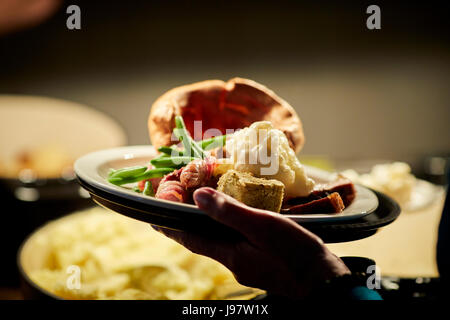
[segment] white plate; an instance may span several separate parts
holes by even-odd
[[[129,166],[140,165],[146,165],[157,153],[153,146],[129,146],[98,151],[88,154],[78,159],[75,163],[74,167],[76,175],[86,183],[103,191],[122,198],[140,203],[178,211],[204,214],[197,206],[153,198],[134,192],[130,186],[123,187],[110,184],[107,180],[108,173],[111,168],[117,169]],[[357,194],[355,200],[342,213],[336,214],[318,214],[284,215],[298,222],[331,222],[355,219],[360,218],[374,211],[378,206],[378,198],[372,191],[362,186],[356,185]],[[309,176],[319,182],[324,182],[333,180],[335,175],[319,169],[311,167],[305,167]]]
[[[0,162],[12,160],[24,151],[32,150],[36,148],[56,145],[61,147],[71,159],[75,159],[89,152],[125,145],[127,139],[124,131],[116,121],[105,114],[84,105],[69,101],[46,97],[19,95],[0,95],[0,144]]]

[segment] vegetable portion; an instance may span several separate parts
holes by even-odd
[[[147,167],[145,166],[135,166],[131,167],[128,167],[117,170],[111,170],[108,177],[111,179],[120,178],[127,178],[135,176],[137,176],[144,173],[147,169]]]
[[[182,156],[184,155],[184,151],[180,150],[174,146],[169,147],[165,146],[163,146],[157,149],[161,153],[163,153],[163,156]]]
[[[155,178],[163,177],[165,175],[173,171],[175,169],[173,168],[157,168],[153,169],[150,169],[140,174],[137,174],[133,176],[122,177],[112,176],[107,179],[111,183],[119,186],[125,184],[137,182],[148,179]]]
[[[108,181],[113,184],[120,186],[126,184],[133,183],[154,178],[160,178],[170,173],[187,165],[195,159],[205,159],[207,155],[205,151],[218,147],[224,146],[227,135],[218,136],[197,142],[193,140],[186,128],[183,118],[180,116],[175,116],[175,128],[173,131],[174,135],[180,140],[183,145],[184,149],[179,149],[175,144],[171,146],[163,146],[157,149],[161,154],[150,161],[150,169],[146,166],[136,166],[128,167],[116,170],[112,169],[108,175]],[[154,196],[154,191],[151,181],[146,181],[144,189],[142,193],[150,196]]]
[[[175,157],[165,157],[157,159],[152,159],[150,162],[154,167],[159,168],[180,168],[186,165],[190,162],[196,158],[184,156],[183,157],[177,156],[173,156]]]
[[[180,116],[175,116],[175,128],[173,132],[178,139],[183,143],[184,148],[187,155],[202,159],[206,156],[203,151],[192,138],[188,132],[185,126],[183,118]]]
[[[148,196],[153,196],[155,195],[151,181],[146,181],[145,184],[144,188],[143,193],[144,194]]]
[[[219,147],[223,147],[225,144],[227,137],[227,135],[220,135],[222,136],[217,136],[212,138],[206,139],[203,140],[199,142],[200,147],[204,150],[210,150]]]

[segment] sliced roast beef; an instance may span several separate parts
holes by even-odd
[[[291,206],[289,208],[285,208],[281,209],[281,213],[286,214],[302,214],[339,213],[343,211],[345,207],[342,199],[338,192],[334,192],[322,198],[305,203]]]

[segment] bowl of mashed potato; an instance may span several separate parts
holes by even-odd
[[[0,234],[0,242],[4,244],[2,253],[4,258],[0,268],[0,285],[15,286],[19,285],[19,276],[15,262],[15,257],[20,244],[28,234],[44,223],[68,213],[92,205],[92,201],[88,198],[87,192],[83,192],[76,180],[73,170],[73,161],[82,155],[96,150],[121,146],[126,144],[127,138],[124,129],[111,117],[88,106],[70,101],[41,96],[0,94],[0,174],[0,191],[5,214],[2,223],[7,232]]]
[[[24,298],[82,299],[97,300],[150,300],[249,299],[262,295],[263,291],[239,285],[229,270],[219,263],[209,258],[195,254],[175,242],[152,229],[150,225],[122,216],[99,207],[87,209],[50,222],[34,232],[22,245],[18,253],[18,264],[22,277]]]

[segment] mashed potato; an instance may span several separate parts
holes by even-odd
[[[285,193],[287,197],[307,196],[312,190],[314,186],[314,181],[307,177],[304,168],[299,161],[294,152],[290,147],[287,139],[283,132],[274,128],[271,122],[267,121],[255,122],[248,127],[234,133],[231,138],[227,140],[226,146],[226,150],[233,168],[238,171],[251,173],[256,176],[271,179],[275,179],[281,181],[285,186]]]
[[[148,224],[140,222],[112,213],[100,208],[97,208],[66,218],[46,233],[40,234],[36,240],[39,246],[48,250],[49,254],[45,268],[33,271],[30,275],[31,279],[44,288],[58,296],[68,299],[207,299],[222,298],[231,292],[243,290],[254,295],[262,291],[245,287],[238,284],[229,270],[212,259],[194,254],[175,242],[153,230]],[[68,271],[79,267],[80,285],[79,289],[68,286],[68,279],[74,275]]]
[[[0,176],[10,178],[20,178],[23,174],[27,176],[31,175],[35,178],[58,178],[62,176],[66,173],[70,173],[72,170],[73,159],[69,156],[69,153],[65,147],[58,144],[47,144],[31,149],[24,150],[13,157],[0,159]]]
[[[358,183],[387,194],[402,204],[406,203],[411,199],[411,195],[417,179],[411,173],[411,168],[407,163],[401,162],[393,162],[395,163],[380,164],[373,167],[370,173],[359,175],[355,170],[347,170],[341,173],[354,182]]]

